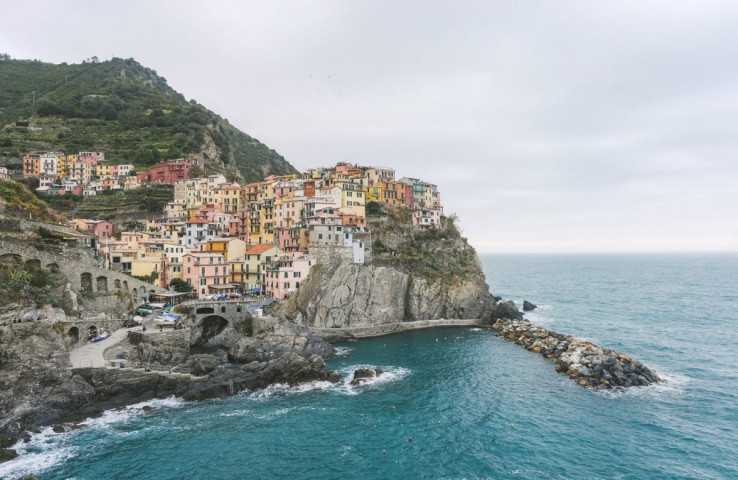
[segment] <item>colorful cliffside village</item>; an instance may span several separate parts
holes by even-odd
[[[101,189],[127,189],[150,183],[174,184],[174,198],[165,208],[164,216],[148,222],[140,231],[120,231],[109,221],[74,220],[75,227],[95,236],[108,268],[151,279],[159,286],[166,287],[175,279],[183,280],[202,298],[255,293],[283,299],[297,292],[314,265],[329,258],[343,258],[363,264],[371,253],[371,232],[367,229],[366,204],[373,202],[403,206],[413,209],[412,218],[414,229],[434,229],[440,227],[442,207],[437,186],[415,178],[395,178],[394,168],[362,167],[340,162],[333,168],[312,168],[300,174],[267,177],[263,181],[242,185],[229,181],[220,173],[191,179],[193,169],[201,170],[196,161],[182,159],[165,161],[132,176],[133,165],[107,165],[102,153],[82,152],[78,155],[38,154],[23,156],[23,175],[44,178],[38,193],[93,195]]]

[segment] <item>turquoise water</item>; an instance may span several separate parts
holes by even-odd
[[[279,387],[208,402],[186,403],[173,399],[151,402],[158,410],[144,414],[139,407],[113,412],[88,422],[88,428],[60,435],[48,431],[19,446],[21,458],[0,465],[0,478],[14,478],[31,472],[43,479],[319,478],[324,479],[365,478],[617,478],[628,479],[695,478],[738,479],[738,255],[653,255],[511,256],[482,256],[488,280],[495,294],[521,302],[524,298],[541,306],[527,317],[548,328],[575,335],[636,356],[668,380],[661,385],[616,392],[595,393],[578,387],[543,358],[479,329],[430,330],[337,345],[341,354],[328,362],[347,377],[359,366],[381,367],[385,372],[375,383],[360,387],[315,383],[296,390]]]

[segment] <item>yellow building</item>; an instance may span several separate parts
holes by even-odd
[[[245,284],[246,288],[262,287],[265,283],[266,279],[266,266],[270,264],[275,260],[277,256],[283,254],[284,252],[272,244],[259,244],[251,247],[246,253],[244,263],[242,278],[246,278],[244,282],[238,282]]]
[[[139,258],[131,261],[131,266],[130,275],[136,277],[149,277],[152,273],[156,272],[158,278],[160,259],[161,258],[152,256],[151,257],[147,257]]]
[[[371,186],[367,188],[366,197],[366,202],[380,202],[384,200],[383,193],[383,188],[380,186]]]
[[[70,166],[77,161],[77,155],[72,154],[68,155],[59,155],[57,163],[57,176],[61,177],[69,175],[70,170]]]
[[[95,167],[95,173],[98,177],[109,176],[110,174],[110,165],[106,164],[97,164]]]
[[[202,245],[202,251],[211,254],[220,254],[227,260],[237,258],[243,258],[246,253],[246,242],[237,238],[217,238],[206,241]]]

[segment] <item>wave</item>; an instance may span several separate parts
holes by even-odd
[[[654,368],[663,381],[646,386],[600,391],[595,392],[604,396],[613,398],[632,397],[653,397],[681,395],[686,392],[686,386],[690,381],[689,377],[679,374],[668,372],[663,372],[657,368]]]
[[[78,424],[93,428],[106,429],[116,424],[124,422],[138,415],[146,414],[142,407],[149,406],[156,409],[169,408],[175,408],[184,405],[185,401],[176,397],[170,397],[163,399],[155,399],[130,405],[119,409],[109,410],[105,411],[100,417],[94,418],[88,418]]]
[[[339,357],[348,355],[352,350],[353,352],[353,348],[340,346],[339,347],[335,347],[335,356]]]
[[[38,476],[45,471],[66,462],[77,454],[78,448],[65,445],[59,434],[53,432],[52,427],[47,427],[37,434],[32,435],[30,441],[26,443],[20,440],[12,447],[19,455],[16,459],[0,464],[0,478],[21,478],[25,476]]]
[[[47,470],[64,463],[78,454],[78,448],[66,445],[73,442],[70,438],[75,436],[82,429],[78,428],[62,433],[55,433],[51,427],[46,427],[36,434],[32,434],[28,443],[20,440],[12,447],[19,455],[16,459],[0,464],[0,478],[20,478],[27,475],[38,476]],[[104,411],[100,417],[94,418],[88,418],[74,425],[83,429],[109,430],[113,425],[123,423],[136,416],[147,414],[143,410],[143,406],[150,406],[157,409],[178,407],[186,403],[181,399],[173,397],[162,399],[156,399],[131,405],[118,409]],[[117,430],[116,435],[121,436],[135,435],[139,431],[122,432]]]
[[[336,383],[325,381],[313,381],[290,387],[288,384],[274,384],[262,390],[243,392],[249,399],[257,401],[265,401],[276,395],[285,395],[298,394],[316,391],[327,391],[347,395],[356,395],[369,388],[400,380],[409,374],[411,370],[401,367],[385,366],[379,367],[371,365],[362,364],[342,367],[339,371],[342,377],[340,381]],[[359,385],[351,385],[355,370],[362,368],[374,370],[378,368],[383,371],[380,375],[366,380]]]

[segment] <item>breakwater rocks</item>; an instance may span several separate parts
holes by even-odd
[[[598,346],[587,341],[544,329],[531,324],[528,320],[520,320],[498,319],[492,326],[503,338],[520,345],[531,351],[541,354],[555,364],[557,372],[564,372],[581,386],[599,390],[604,390],[620,387],[643,386],[662,381],[657,374],[639,361],[631,359],[628,355]]]

